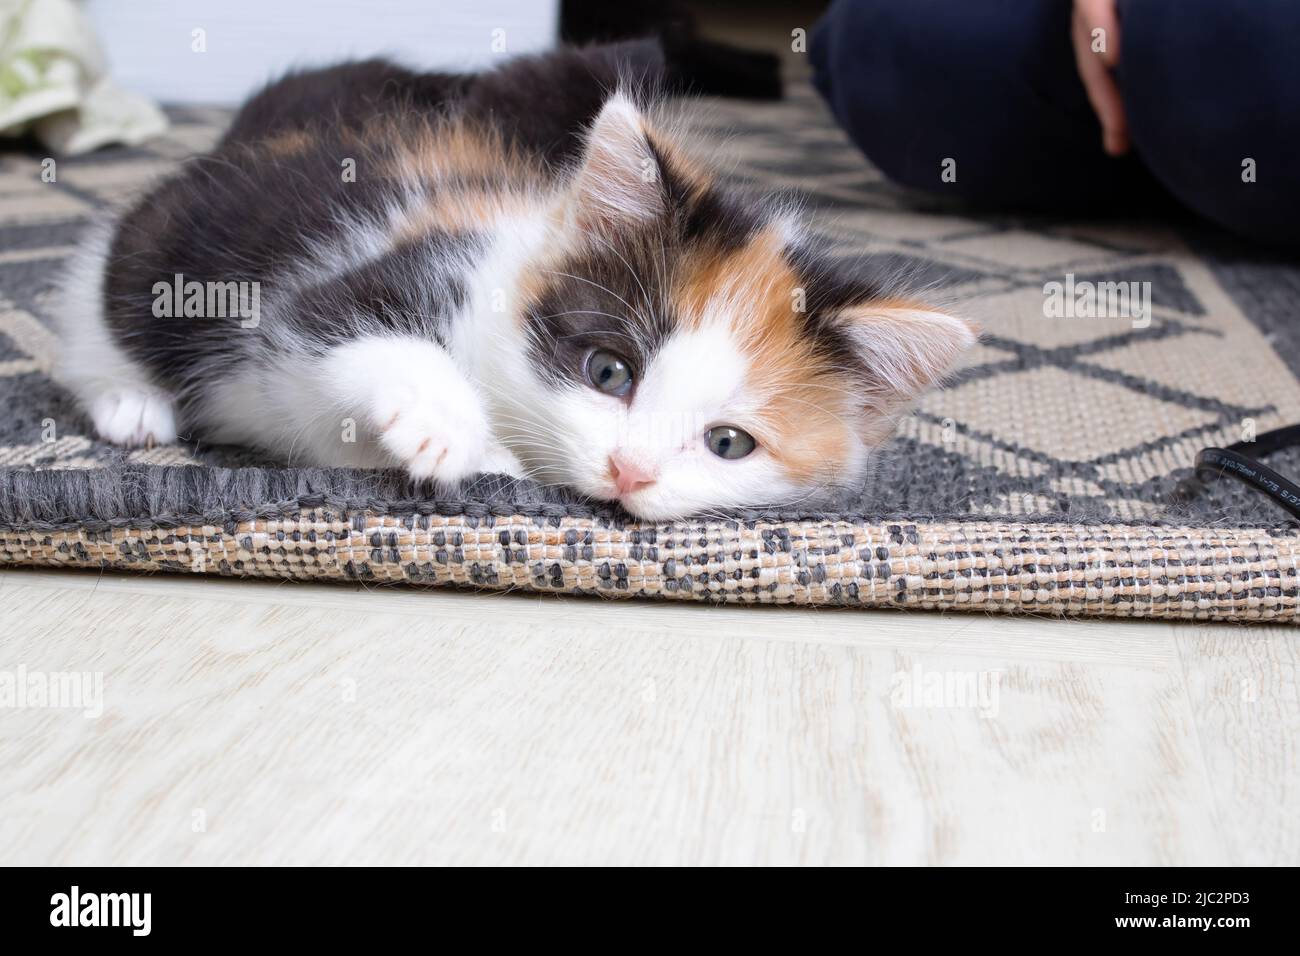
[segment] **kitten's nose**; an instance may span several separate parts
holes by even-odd
[[[619,494],[627,494],[649,486],[657,479],[657,469],[640,464],[618,453],[609,456],[609,471]]]

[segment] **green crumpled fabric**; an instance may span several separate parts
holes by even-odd
[[[108,76],[107,64],[92,27],[82,10],[71,0],[0,0],[0,136],[16,136],[30,132],[55,153],[69,155],[87,152],[111,143],[137,144],[166,130],[166,116],[146,98],[116,86]]]

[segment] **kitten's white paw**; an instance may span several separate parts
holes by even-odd
[[[486,473],[503,474],[515,478],[521,478],[526,477],[526,470],[519,460],[510,450],[500,443],[494,442],[488,446],[481,463],[481,470]]]
[[[458,394],[460,389],[444,385],[444,390],[414,387],[383,388],[376,397],[372,410],[372,417],[380,443],[414,478],[453,482],[483,471],[490,431],[476,396]]]
[[[485,470],[485,459],[491,442],[491,430],[479,394],[442,347],[430,340],[407,336],[369,336],[339,345],[326,356],[319,378],[330,385],[329,400],[343,408],[360,411],[368,433],[392,462],[406,469],[412,477],[452,483]]]
[[[90,412],[98,434],[105,440],[128,447],[144,447],[169,444],[176,441],[177,437],[174,409],[170,400],[158,392],[145,389],[124,389],[103,394],[91,403]]]

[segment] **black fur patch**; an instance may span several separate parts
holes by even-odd
[[[585,358],[593,348],[607,349],[625,358],[638,376],[676,324],[666,292],[664,268],[668,261],[663,243],[668,237],[661,235],[659,247],[651,236],[644,236],[639,243],[623,242],[616,247],[566,261],[547,276],[546,290],[526,309],[525,318],[530,334],[530,347],[533,359],[556,381],[585,382]]]

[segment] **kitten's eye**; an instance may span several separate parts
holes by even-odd
[[[708,430],[704,437],[710,451],[722,458],[732,460],[742,458],[750,454],[756,447],[755,439],[745,431],[729,426],[718,426]]]
[[[625,395],[631,389],[633,378],[630,364],[620,356],[607,350],[597,349],[591,353],[587,361],[586,373],[591,384],[597,389],[608,394],[619,396]]]

